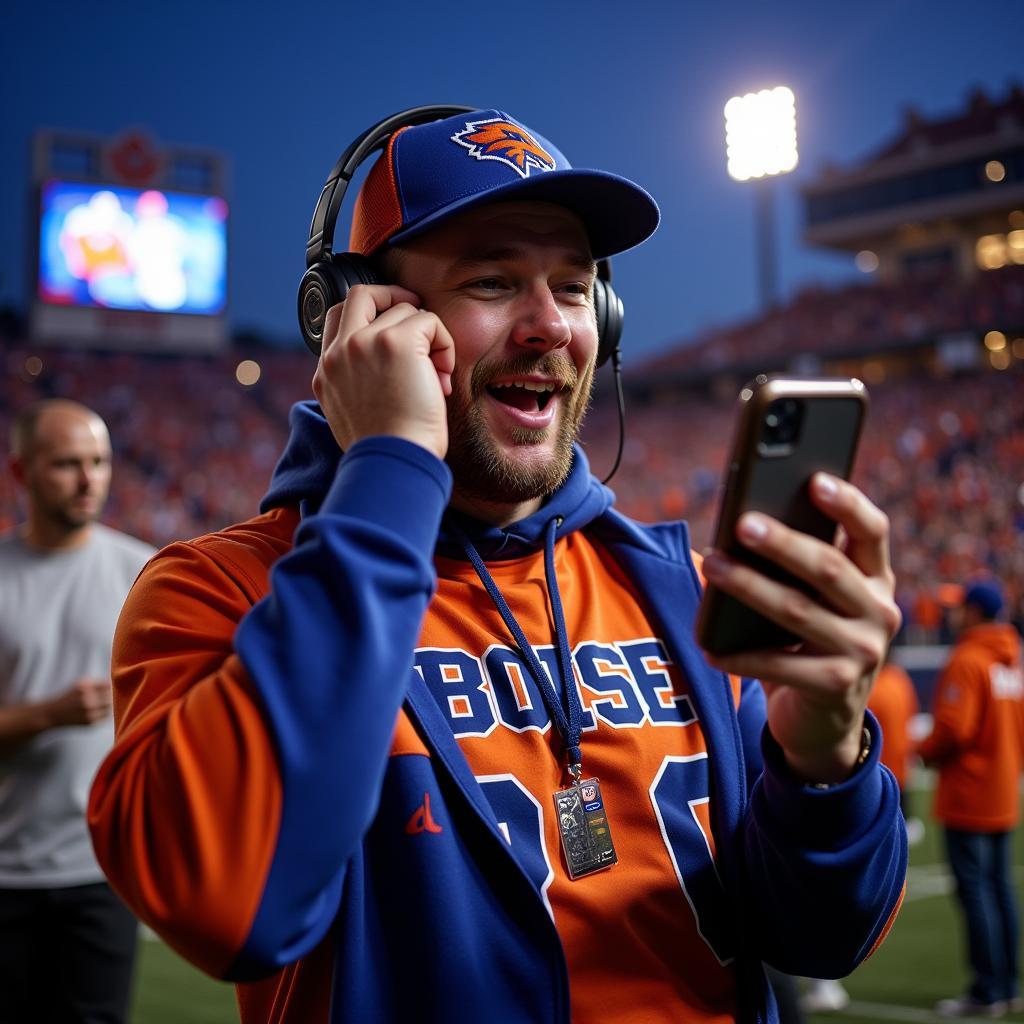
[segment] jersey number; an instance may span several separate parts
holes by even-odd
[[[663,761],[649,790],[654,813],[680,888],[693,913],[698,932],[721,964],[728,964],[734,957],[729,926],[730,915],[725,894],[715,866],[708,838],[695,809],[709,800],[708,762],[706,753],[689,757],[668,756]],[[498,819],[499,825],[520,863],[537,888],[550,914],[551,910],[547,892],[554,876],[543,835],[543,810],[531,793],[512,775],[479,777],[479,781]]]

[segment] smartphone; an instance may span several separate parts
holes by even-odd
[[[838,526],[813,504],[808,485],[813,474],[821,470],[842,478],[850,476],[869,403],[865,384],[854,378],[808,378],[760,375],[743,387],[713,543],[716,548],[772,577],[811,594],[811,586],[741,545],[735,538],[736,520],[747,511],[761,511],[798,530],[833,544]],[[698,643],[711,654],[723,654],[794,644],[800,638],[709,583],[701,603],[696,628]]]

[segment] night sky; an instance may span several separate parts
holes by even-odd
[[[704,4],[645,0],[567,4],[546,0],[464,5],[444,0],[386,3],[280,4],[24,3],[19,0],[0,13],[0,168],[0,304],[26,308],[30,283],[29,157],[32,134],[40,126],[108,135],[141,126],[159,142],[219,149],[230,159],[230,323],[299,345],[294,302],[313,206],[328,171],[352,138],[387,113],[421,103],[455,103],[504,109],[552,141],[576,164],[623,173],[645,186],[662,206],[662,226],[651,241],[613,261],[616,289],[626,302],[625,357],[647,355],[692,337],[702,329],[751,316],[759,305],[752,189],[726,176],[722,109],[729,96],[787,83],[796,93],[800,158],[796,172],[776,182],[778,266],[783,297],[808,283],[857,277],[851,256],[812,251],[802,244],[799,185],[815,177],[826,160],[841,165],[860,160],[898,133],[907,107],[929,116],[956,113],[976,86],[1000,98],[1015,80],[1024,81],[1024,5],[1018,0],[863,0],[857,3]],[[346,236],[351,194],[339,222]]]

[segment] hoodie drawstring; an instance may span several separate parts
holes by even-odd
[[[544,547],[545,577],[554,625],[562,692],[560,697],[478,552],[469,538],[456,527],[456,532],[469,559],[515,641],[525,665],[539,688],[548,712],[564,743],[570,775],[577,781],[582,772],[580,744],[582,728],[582,707],[575,685],[564,613],[557,582],[554,553],[557,530],[564,520],[561,516],[554,516],[546,525]]]

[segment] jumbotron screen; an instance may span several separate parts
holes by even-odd
[[[53,180],[42,186],[39,223],[37,296],[41,302],[58,305],[183,314],[218,315],[224,312],[227,295],[227,202],[214,196]]]

